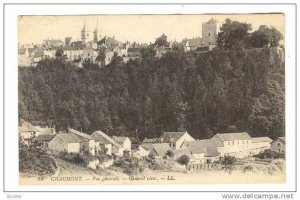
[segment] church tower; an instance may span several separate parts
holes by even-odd
[[[209,22],[202,23],[202,37],[204,41],[205,45],[216,45],[217,43],[217,21],[213,18],[208,21]]]
[[[90,32],[87,27],[86,25],[86,21],[84,19],[84,23],[83,28],[81,32],[81,38],[82,44],[85,44],[90,41]]]
[[[97,21],[96,27],[93,33],[93,42],[97,43],[98,41],[98,18]]]

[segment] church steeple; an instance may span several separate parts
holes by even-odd
[[[82,28],[81,35],[81,40],[84,45],[86,43],[89,42],[90,32],[87,27],[85,18],[84,20],[83,29]]]
[[[96,27],[93,33],[94,36],[93,39],[94,42],[98,42],[98,18],[97,21]]]

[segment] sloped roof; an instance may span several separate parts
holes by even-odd
[[[276,140],[272,141],[272,143],[276,141],[277,140],[279,140],[283,142],[284,144],[285,142],[285,137],[278,137]]]
[[[272,142],[273,140],[268,137],[253,137],[252,139],[252,143],[267,142]]]
[[[122,43],[118,41],[113,38],[106,36],[104,38],[100,39],[97,43],[97,45],[105,44],[112,47],[113,48],[121,44]]]
[[[35,126],[31,125],[32,124],[24,120],[21,120],[21,124],[22,123],[18,130],[20,132],[37,132],[39,131]]]
[[[145,149],[149,151],[151,151],[153,148],[153,143],[142,143],[140,146]]]
[[[39,129],[39,134],[42,135],[51,135],[55,134],[55,129],[54,128],[50,128],[46,127],[35,126],[38,131]]]
[[[153,149],[155,153],[159,156],[164,156],[168,150],[171,150],[170,146],[168,144],[164,143],[156,143],[154,144],[153,145]]]
[[[80,139],[72,134],[66,133],[60,133],[62,134],[58,134],[54,137],[56,137],[67,143],[79,143],[81,142]]]
[[[202,42],[203,44],[203,39],[199,37],[191,39],[184,39],[182,42],[182,44],[186,44],[188,41],[189,45],[189,46],[194,47],[201,47],[203,46]]]
[[[238,133],[220,133],[216,134],[213,138],[219,138],[224,141],[228,141],[243,140],[251,140],[251,138],[249,134],[245,132],[242,132]]]
[[[191,159],[195,159],[194,155],[193,157],[191,150],[190,152],[190,149],[178,149],[173,151],[177,158],[181,157],[182,155],[186,155]]]
[[[164,132],[160,138],[162,138],[164,143],[174,142],[178,141],[186,132]]]
[[[193,141],[189,141],[184,143],[183,147],[189,149],[190,149],[191,153],[194,154],[199,154],[204,153],[205,158],[206,157],[209,157],[218,156],[219,154],[217,147],[223,147],[223,144],[221,140],[217,138],[213,138],[209,139]]]
[[[41,141],[49,141],[53,139],[55,135],[39,135],[36,139],[36,140]]]
[[[74,134],[82,139],[89,140],[94,140],[94,138],[90,135],[80,132],[74,129],[69,128],[71,129],[67,130],[69,131],[69,134]]]
[[[113,136],[113,138],[116,142],[120,143],[124,143],[124,142],[127,138],[130,139],[128,137],[120,136]]]
[[[122,148],[115,140],[101,131],[96,131],[91,135],[95,138],[99,138],[97,139],[101,138],[99,136],[103,137],[103,138],[109,142],[111,144],[117,147],[118,148]]]
[[[145,138],[143,141],[143,143],[157,143],[158,142],[158,138]]]

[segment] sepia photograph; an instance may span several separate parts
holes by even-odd
[[[285,156],[285,16],[280,13],[245,14],[218,14],[188,15],[120,15],[18,16],[18,134],[19,152],[19,185],[67,185],[156,184],[222,184],[285,183],[286,165]]]

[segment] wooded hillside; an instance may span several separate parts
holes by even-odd
[[[284,62],[282,58],[283,49],[274,48],[229,50],[217,48],[210,52],[198,53],[177,51],[169,52],[160,59],[154,57],[154,52],[150,49],[143,49],[142,59],[123,63],[121,57],[115,57],[110,64],[102,68],[95,65],[87,65],[82,68],[78,68],[71,63],[60,59],[44,60],[40,62],[36,68],[19,68],[19,117],[37,123],[44,122],[51,126],[56,125],[58,131],[70,127],[90,133],[95,130],[100,130],[117,135],[135,136],[136,132],[140,138],[159,136],[162,131],[171,131],[186,130],[196,138],[207,138],[218,132],[233,131],[246,131],[252,136],[268,136],[272,138],[284,135],[284,97],[285,93],[284,78]]]

